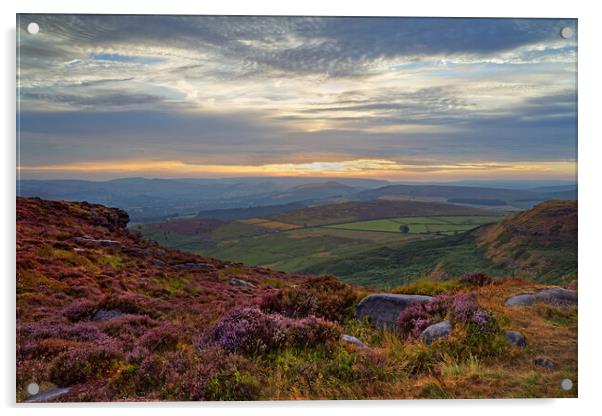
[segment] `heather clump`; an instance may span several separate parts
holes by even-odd
[[[115,346],[107,345],[94,345],[67,351],[57,356],[50,366],[49,377],[54,384],[61,386],[67,386],[100,378],[116,364],[123,356]]]
[[[402,338],[410,340],[417,339],[424,330],[433,323],[433,318],[429,314],[421,303],[414,303],[402,311],[397,318],[397,330]]]
[[[453,297],[446,294],[441,294],[436,296],[428,302],[419,302],[411,304],[400,313],[397,319],[397,323],[396,328],[401,337],[408,340],[413,340],[419,338],[423,331],[429,326],[442,320],[446,319],[450,305],[452,302]]]
[[[294,345],[302,347],[314,347],[319,345],[330,344],[339,339],[341,332],[340,327],[335,323],[313,316],[297,320],[291,319],[278,314],[267,314],[255,307],[247,307],[232,311],[216,324],[209,333],[209,340],[217,344],[227,351],[252,355],[260,354]]]
[[[339,325],[314,316],[310,316],[299,320],[294,320],[289,323],[289,330],[291,331],[292,341],[295,345],[303,347],[314,347],[323,344],[332,344],[340,339],[342,331]]]
[[[457,350],[482,355],[491,355],[501,351],[502,347],[500,333],[500,325],[492,313],[478,304],[476,292],[460,292],[455,294],[442,294],[435,297],[429,302],[412,304],[401,312],[397,320],[397,332],[404,340],[413,340],[418,339],[424,330],[431,325],[445,320],[449,320],[464,340],[453,348]]]
[[[147,315],[153,317],[157,317],[160,313],[161,302],[154,298],[130,292],[127,292],[119,294],[105,296],[99,303],[98,308],[108,310],[115,310],[124,313]]]
[[[486,273],[480,272],[471,272],[465,274],[458,277],[458,281],[462,284],[468,286],[478,287],[487,285],[493,282],[492,278]]]
[[[180,339],[180,332],[176,326],[172,324],[164,324],[148,331],[139,339],[139,345],[151,352],[161,352],[175,349]]]
[[[98,342],[105,341],[109,339],[98,327],[90,323],[78,323],[74,324],[54,323],[42,323],[36,324],[29,324],[18,327],[18,336],[34,340],[56,338],[67,340],[85,342],[85,341]]]
[[[477,302],[476,293],[472,292],[461,292],[452,298],[450,309],[450,317],[452,322],[469,325],[472,330],[479,334],[492,333],[499,329],[495,318],[491,312],[481,307]]]
[[[145,315],[124,315],[100,323],[99,327],[104,333],[112,337],[128,342],[135,342],[151,328],[153,328],[159,324],[157,321]]]
[[[357,296],[351,287],[341,282],[333,276],[311,277],[300,284],[270,291],[263,296],[259,303],[262,310],[272,313],[278,313],[291,318],[301,318],[314,315],[332,321],[343,322],[353,316],[353,309]]]
[[[288,343],[287,337],[289,333],[287,329],[288,319],[278,314],[266,314],[257,308],[249,307],[232,311],[215,325],[210,332],[209,339],[215,342],[227,351],[251,354],[259,354],[282,347]]]
[[[98,308],[98,303],[94,301],[87,299],[78,299],[63,310],[63,314],[69,321],[74,322],[91,319]]]
[[[111,380],[111,384],[116,392],[131,394],[142,395],[160,400],[178,400],[182,401],[199,400],[250,400],[257,399],[260,389],[260,383],[253,374],[257,372],[252,363],[242,356],[233,353],[229,353],[218,347],[210,347],[198,350],[178,350],[160,354],[151,354],[147,356],[138,364],[130,364],[126,366]]]

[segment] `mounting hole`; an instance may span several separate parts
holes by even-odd
[[[39,393],[39,385],[36,383],[31,383],[27,385],[26,389],[29,395],[34,395]]]
[[[36,22],[32,22],[27,25],[27,32],[32,35],[34,35],[38,33],[40,28],[38,24]]]
[[[565,26],[567,27],[563,27],[560,32],[560,36],[565,39],[568,39],[572,37],[573,35],[573,30],[571,27]]]
[[[571,380],[569,379],[563,379],[560,384],[562,389],[566,391],[571,390],[573,386],[573,384]]]

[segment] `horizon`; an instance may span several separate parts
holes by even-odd
[[[21,181],[40,181],[38,182],[67,181],[104,182],[135,180],[143,180],[152,181],[156,180],[169,181],[224,181],[277,180],[295,180],[300,181],[304,179],[308,181],[315,181],[317,183],[356,181],[388,182],[385,186],[394,185],[425,185],[458,186],[502,188],[505,186],[509,188],[515,187],[524,188],[542,186],[578,186],[578,180],[570,180],[536,179],[523,178],[506,180],[469,179],[465,180],[433,181],[399,181],[382,178],[348,177],[294,176],[241,176],[219,177],[159,177],[127,176],[102,179],[60,178],[47,178],[41,179],[37,178],[17,179],[17,183]]]
[[[103,180],[132,176],[184,178],[195,177],[332,177],[417,182],[544,180],[577,181],[576,37],[561,39],[560,28],[568,26],[576,33],[576,19],[496,19],[195,16],[29,15],[18,15],[18,177],[24,179],[64,179]],[[34,20],[41,26],[38,35],[27,34],[25,27]]]

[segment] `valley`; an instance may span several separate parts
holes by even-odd
[[[383,201],[376,201],[330,204],[275,214],[265,218],[248,218],[225,222],[209,218],[195,218],[177,219],[157,224],[140,224],[132,226],[147,238],[170,247],[248,264],[258,265],[288,272],[304,272],[320,264],[338,261],[348,257],[361,256],[366,252],[381,247],[456,234],[476,227],[484,223],[498,221],[501,217],[476,208],[446,204],[409,201]],[[344,273],[338,276],[344,280],[349,276]]]
[[[531,226],[535,234],[526,234],[520,243],[506,241],[518,229],[512,218],[522,218],[524,214],[510,214],[505,217],[480,208],[430,202],[378,200],[324,205],[280,213],[264,218],[248,218],[225,222],[204,218],[175,219],[164,223],[137,225],[133,227],[147,238],[167,246],[196,253],[288,272],[334,275],[346,282],[381,288],[389,288],[422,278],[445,279],[474,270],[486,271],[494,276],[520,276],[547,283],[567,283],[576,278],[576,226],[561,238],[553,239],[548,234],[576,219],[576,204],[566,201],[541,203],[532,212],[539,213]],[[540,239],[537,234],[548,235],[548,239]]]

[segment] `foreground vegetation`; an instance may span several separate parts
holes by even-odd
[[[429,311],[412,310],[399,319],[396,331],[379,330],[354,317],[355,304],[372,291],[343,284],[335,278],[291,275],[161,248],[126,230],[127,215],[97,205],[19,199],[17,203],[17,400],[26,399],[26,386],[35,381],[45,390],[56,386],[70,389],[57,401],[222,400],[510,397],[576,397],[577,385],[570,391],[560,390],[561,379],[577,380],[577,308],[536,305],[515,309],[504,307],[505,299],[514,294],[533,291],[544,286],[520,279],[497,280],[466,278],[437,281],[424,279],[392,290],[396,293],[440,295]],[[427,345],[415,336],[422,324],[445,318],[455,323],[450,336]],[[529,340],[525,349],[504,342],[502,330],[520,330]],[[536,356],[548,357],[557,364],[553,369],[533,365]],[[357,338],[369,348],[359,348],[340,339],[343,333]]]

